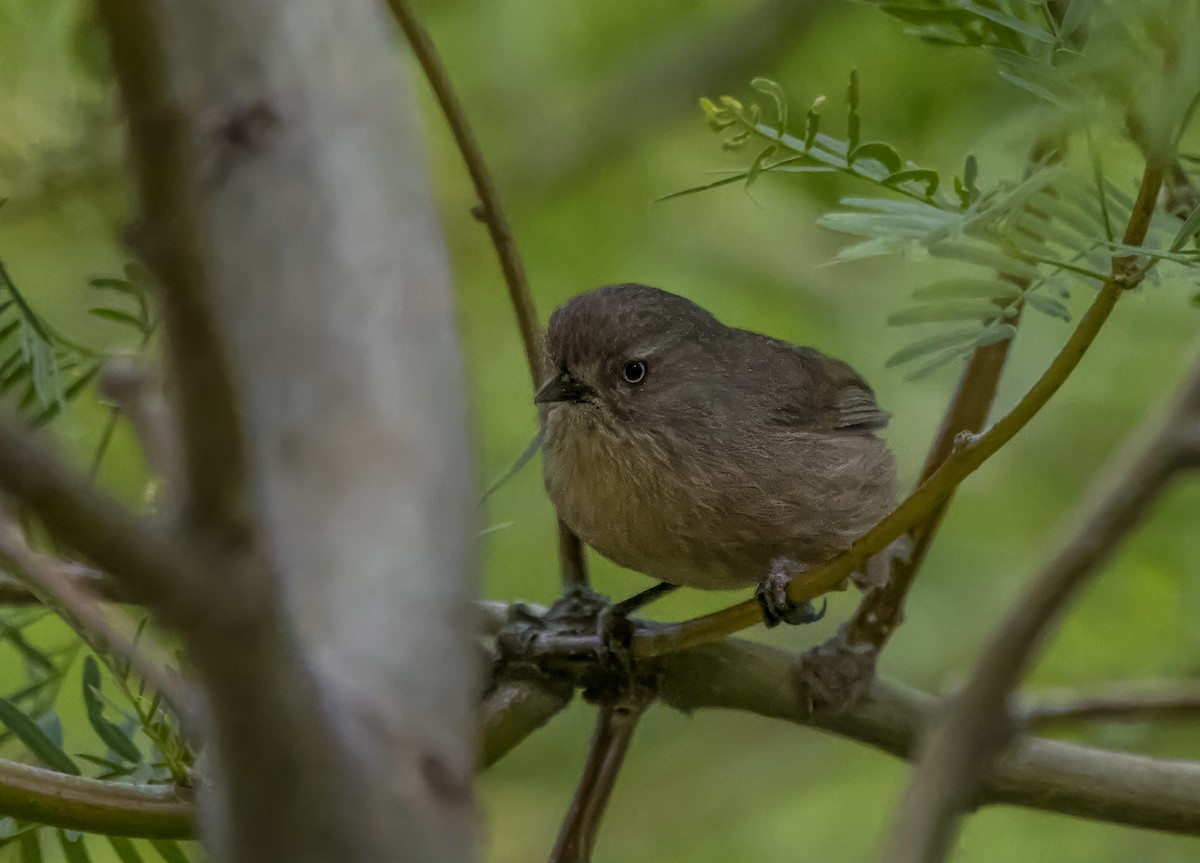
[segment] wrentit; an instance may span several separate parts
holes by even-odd
[[[895,465],[891,451],[877,435],[890,416],[878,407],[871,387],[848,365],[812,349],[723,324],[704,308],[682,297],[637,283],[604,286],[571,298],[551,315],[547,336],[548,378],[537,392],[546,488],[563,521],[593,548],[614,562],[669,584],[716,590],[756,585],[767,624],[816,620],[811,604],[789,604],[785,590],[791,574],[830,559],[883,517],[895,503]]]

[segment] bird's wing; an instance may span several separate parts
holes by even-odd
[[[814,349],[771,339],[778,349],[774,352],[776,410],[781,419],[814,429],[851,432],[869,432],[885,428],[891,416],[877,404],[873,390],[853,368]]]

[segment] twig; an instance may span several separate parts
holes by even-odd
[[[568,682],[548,677],[497,681],[484,697],[481,709],[481,735],[479,763],[482,768],[488,768],[568,705],[572,698],[574,687]]]
[[[131,601],[131,597],[119,582],[104,574],[79,564],[72,564],[69,571],[63,573],[63,577],[73,582],[76,588],[104,601],[123,603]],[[0,607],[17,607],[41,604],[41,599],[30,590],[26,582],[0,572]]]
[[[149,522],[137,519],[113,500],[89,485],[10,422],[0,421],[0,487],[26,506],[61,543],[89,559],[120,582],[137,601],[154,606],[162,605],[189,578],[184,557],[164,533]]]
[[[929,517],[961,482],[1017,434],[1040,411],[1073,372],[1106,321],[1123,292],[1137,283],[1141,274],[1132,270],[1131,259],[1114,260],[1114,270],[1054,360],[1012,410],[985,432],[957,450],[899,506],[833,560],[793,577],[787,594],[794,602],[811,599],[831,590],[904,533]],[[761,614],[757,601],[749,600],[718,612],[633,637],[634,655],[651,656],[704,643],[761,622]],[[1158,166],[1147,166],[1124,241],[1126,245],[1140,245],[1151,218],[1163,174]]]
[[[932,733],[900,807],[886,860],[896,863],[929,863],[943,858],[953,838],[958,817],[971,800],[979,776],[1011,731],[1008,698],[1028,667],[1045,636],[1078,591],[1105,562],[1121,539],[1138,524],[1176,472],[1196,459],[1195,427],[1200,424],[1200,365],[1198,361],[1167,421],[1156,420],[1154,433],[1132,460],[1119,459],[1118,481],[1107,475],[1083,497],[1090,502],[1063,548],[1046,563],[989,640],[970,678]],[[1141,444],[1141,435],[1129,440]]]
[[[144,838],[181,839],[194,838],[196,829],[195,803],[191,791],[163,785],[134,785],[73,776],[16,762],[0,759],[0,812],[21,819],[81,832]]]
[[[1085,693],[1042,693],[1034,700],[1022,699],[1025,704],[1019,712],[1019,724],[1028,731],[1088,722],[1111,722],[1128,723],[1187,720],[1194,721],[1200,719],[1200,684],[1193,681],[1151,683],[1140,681],[1133,684],[1127,683],[1091,688]]]
[[[404,0],[388,0],[389,7],[408,40],[451,130],[480,202],[478,213],[486,225],[498,257],[520,333],[533,389],[539,388],[544,376],[543,337],[523,266],[511,229],[483,155],[445,68],[428,33]],[[561,579],[565,588],[589,584],[582,542],[560,519],[558,525]]]
[[[98,16],[106,35],[129,127],[129,143],[139,201],[139,248],[161,288],[163,322],[166,332],[166,352],[174,378],[186,484],[187,514],[209,525],[231,526],[244,517],[247,464],[236,391],[209,291],[208,264],[204,252],[186,125],[169,92],[165,60],[154,16],[142,5],[116,0],[97,0]]]
[[[583,774],[549,859],[550,863],[589,863],[600,824],[633,735],[645,705],[628,706],[624,705],[602,704],[599,709],[595,728],[585,763]]]
[[[188,692],[182,679],[171,672],[166,657],[153,657],[145,644],[135,644],[132,638],[117,629],[94,598],[82,587],[72,565],[52,559],[31,549],[16,524],[0,511],[0,557],[6,560],[52,610],[67,623],[86,644],[100,654],[112,653],[124,657],[139,676],[160,695],[193,740],[198,739],[195,712],[197,701],[194,695]]]

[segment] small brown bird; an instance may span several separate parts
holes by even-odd
[[[704,309],[683,297],[639,284],[608,285],[571,298],[551,315],[547,337],[548,378],[537,393],[547,491],[564,522],[592,547],[616,563],[667,583],[706,589],[727,589],[756,585],[768,624],[815,620],[811,605],[790,607],[785,597],[788,574],[828,560],[878,521],[895,504],[894,456],[878,435],[890,416],[878,407],[872,390],[850,366],[810,348],[724,325]]]

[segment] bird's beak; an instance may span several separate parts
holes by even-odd
[[[561,402],[580,402],[590,392],[590,388],[573,378],[570,374],[563,372],[545,381],[535,394],[534,403],[539,404],[549,404]]]

